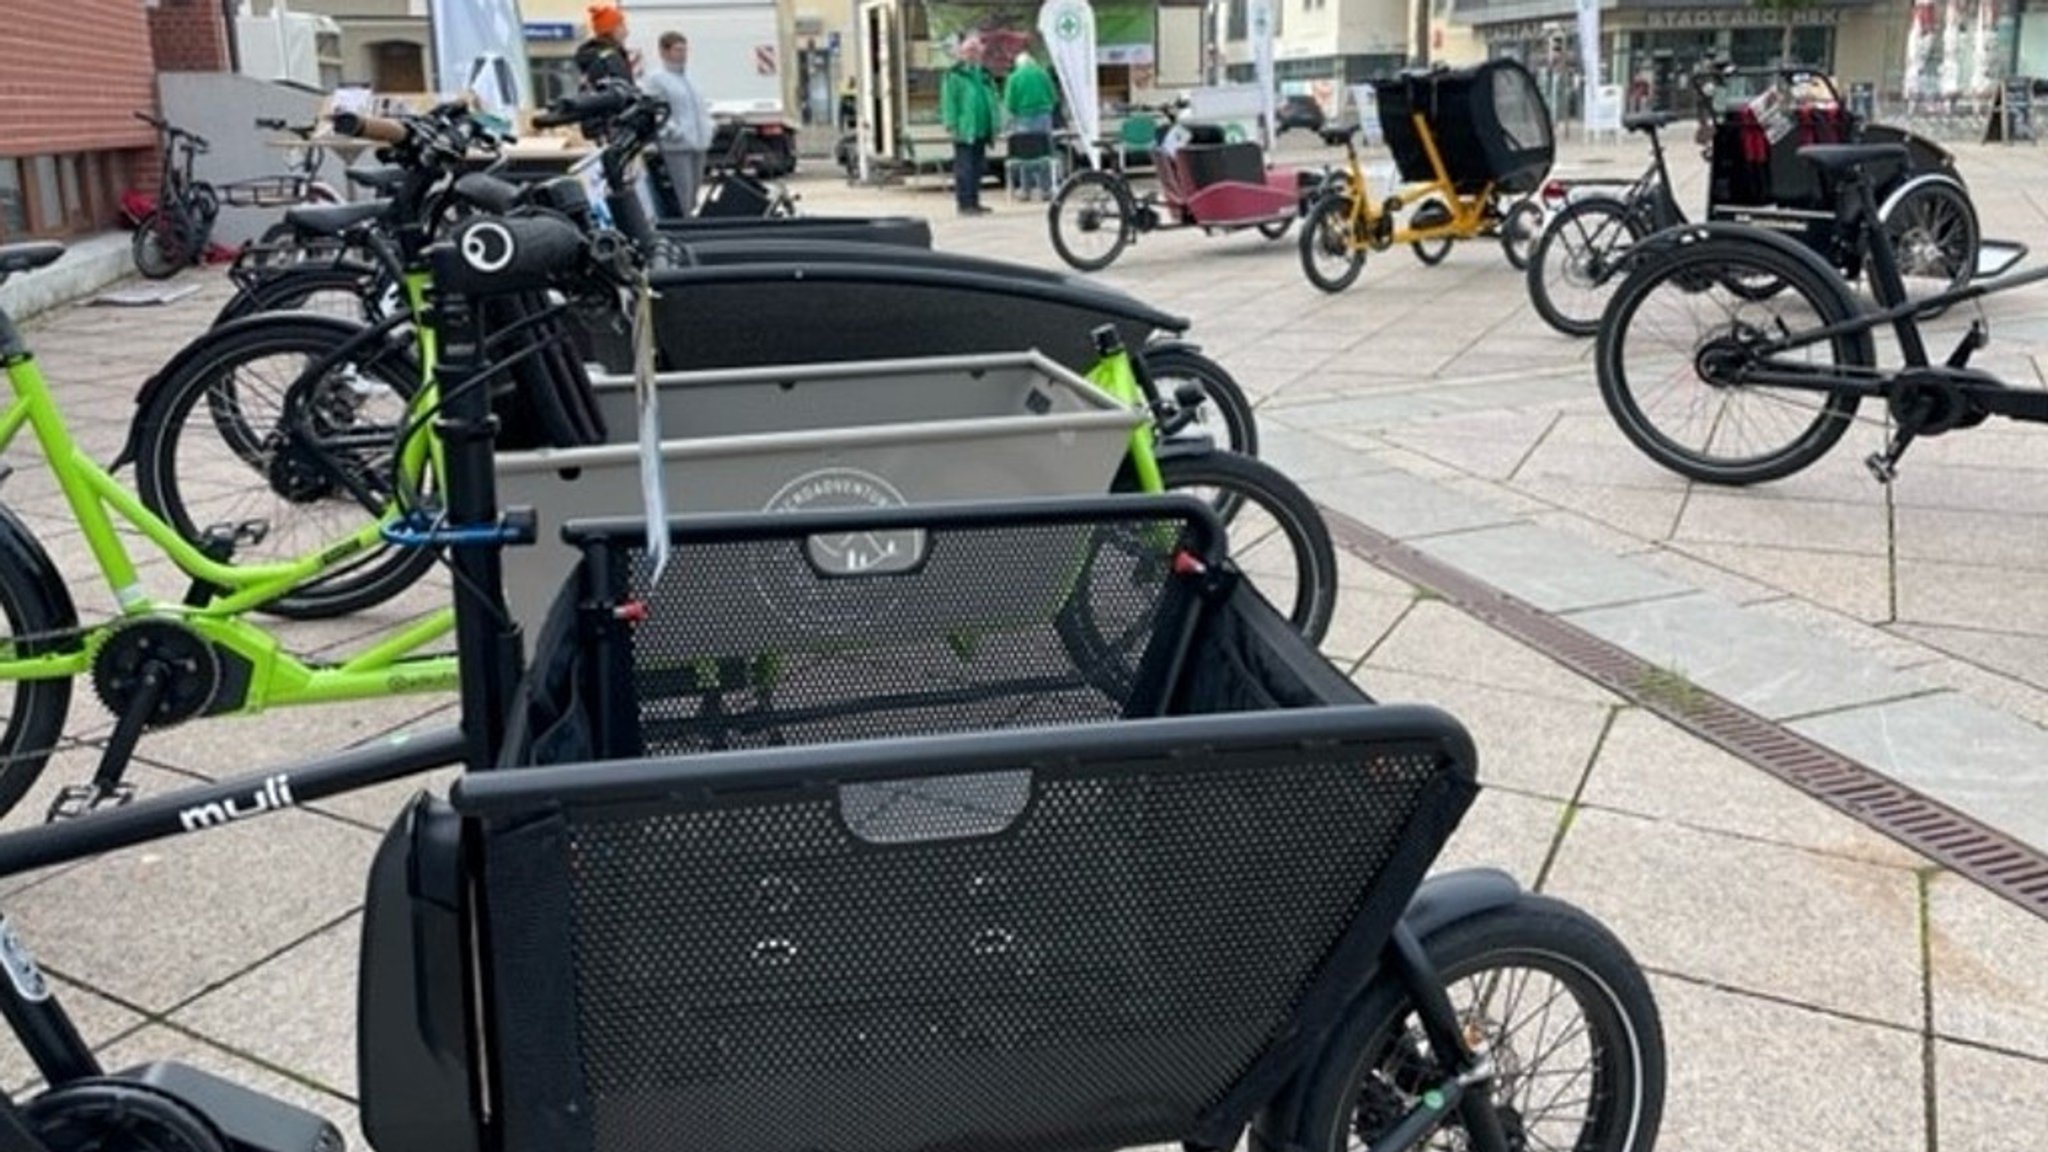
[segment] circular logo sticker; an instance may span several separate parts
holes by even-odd
[[[873,579],[914,570],[924,558],[926,533],[915,528],[812,535],[803,542],[810,572],[795,572],[780,556],[765,557],[756,570],[762,594],[783,615],[817,627],[870,626],[893,610],[899,582]],[[900,507],[908,502],[885,478],[854,467],[827,467],[791,479],[767,502],[764,511],[781,512]]]
[[[479,272],[494,273],[503,269],[512,261],[516,248],[512,235],[504,226],[492,221],[484,221],[475,224],[465,231],[460,242],[460,251],[465,262]]]

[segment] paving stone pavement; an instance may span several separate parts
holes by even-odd
[[[1102,279],[1195,319],[1193,334],[1259,398],[1267,452],[1329,505],[1688,677],[2048,846],[2048,793],[2030,779],[2048,756],[2048,618],[2028,594],[2048,562],[2048,470],[2034,429],[2002,424],[1922,444],[1890,491],[1867,480],[1856,435],[1802,477],[1746,491],[1705,489],[1659,471],[1615,433],[1591,386],[1590,347],[1544,329],[1494,247],[1464,244],[1434,270],[1397,251],[1375,257],[1348,294],[1325,297],[1302,280],[1291,243],[1167,232],[1147,237]],[[1431,701],[1461,717],[1477,737],[1486,789],[1441,864],[1493,864],[1604,917],[1652,971],[1669,1041],[1671,1081],[1662,1147],[1992,1150],[2032,1148],[2048,1089],[2048,925],[1518,643],[1426,591],[1348,556],[1330,656],[1379,699]],[[0,884],[7,908],[108,1064],[171,1056],[210,1067],[334,1116],[356,1145],[353,972],[365,860],[412,787],[400,783],[247,826],[160,844]],[[215,274],[197,297],[157,310],[60,309],[27,329],[84,443],[103,459],[120,444],[140,381],[204,324],[227,290]],[[155,792],[449,720],[449,700],[423,697],[194,723],[143,739],[140,783]],[[989,195],[992,217],[957,220],[943,190],[859,189],[817,173],[798,182],[807,211],[928,213],[941,247],[1053,266],[1040,207]],[[2043,237],[2034,152],[1961,149],[1990,236]],[[1,496],[51,546],[88,610],[111,610],[55,494],[23,443]],[[1999,367],[2038,387],[2048,329],[2039,289],[1987,301]],[[333,652],[434,605],[446,586],[429,582],[376,614],[279,630],[297,650]],[[7,829],[87,772],[112,718],[81,691],[66,734],[76,741]],[[1633,175],[1639,152],[1610,145],[1567,150],[1568,171]],[[23,1087],[35,1077],[20,1053],[0,1042],[0,1080]],[[160,563],[143,571],[160,596],[183,591]],[[1699,202],[1699,172],[1684,169],[1680,198]]]

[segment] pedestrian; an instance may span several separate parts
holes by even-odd
[[[681,216],[693,215],[705,170],[707,154],[715,131],[714,121],[703,98],[686,75],[689,47],[687,36],[671,30],[659,37],[661,67],[651,72],[644,85],[649,93],[665,101],[669,110],[660,132],[659,147]]]
[[[582,91],[592,91],[611,79],[633,85],[638,62],[626,49],[627,26],[624,13],[617,7],[607,4],[589,7],[591,36],[578,47],[574,54],[574,61],[582,78]]]
[[[1011,133],[1016,134],[1045,134],[1050,141],[1054,111],[1058,102],[1057,91],[1050,75],[1026,50],[1016,56],[1013,68],[1004,85],[1004,106],[1011,119]],[[1021,185],[1025,199],[1029,200],[1035,188],[1041,199],[1050,201],[1052,193],[1052,175],[1050,162],[1034,161],[1026,164],[1021,171]]]
[[[945,75],[941,93],[941,118],[952,139],[954,152],[954,183],[957,211],[964,216],[986,215],[989,211],[979,200],[988,144],[994,139],[1001,113],[1001,101],[993,78],[983,65],[983,46],[979,36],[970,34],[958,44],[955,63]]]

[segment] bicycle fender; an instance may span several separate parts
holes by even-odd
[[[136,414],[121,451],[108,466],[108,471],[116,471],[133,461],[144,431],[149,426],[153,407],[164,388],[210,350],[213,339],[225,339],[260,325],[276,323],[279,317],[290,317],[294,324],[328,327],[334,332],[336,346],[367,329],[360,322],[314,313],[262,313],[243,317],[215,327],[186,345],[169,361],[141,385],[136,397]],[[409,363],[413,355],[409,345],[403,352]]]
[[[36,537],[6,504],[0,504],[0,566],[24,573],[49,596],[58,616],[57,624],[60,629],[71,629],[77,626],[79,618],[63,576]],[[4,481],[6,472],[0,470],[0,481]]]
[[[1635,243],[1628,256],[1631,272],[1645,262],[1676,254],[1690,247],[1710,240],[1723,245],[1746,244],[1770,248],[1802,263],[1824,281],[1842,285],[1842,273],[1806,244],[1768,229],[1728,222],[1710,222],[1679,225],[1655,233]],[[1841,291],[1847,295],[1848,288],[1844,284]]]
[[[1974,203],[1970,201],[1967,190],[1959,179],[1943,173],[1925,173],[1906,179],[1894,188],[1884,199],[1878,208],[1878,220],[1882,222],[1888,219],[1901,201],[1918,188],[1932,184],[1946,185],[1954,189],[1970,205],[1973,215],[1975,211]]]
[[[1511,904],[1523,894],[1520,884],[1505,871],[1487,868],[1464,868],[1431,876],[1422,882],[1402,915],[1401,924],[1425,944],[1430,936],[1466,918]],[[1252,1131],[1252,1152],[1308,1152],[1285,1141],[1282,1134],[1294,1132],[1305,1084],[1299,1075],[1265,1106]],[[1383,976],[1377,965],[1359,983],[1344,1007],[1347,1014]],[[1334,1029],[1325,1043],[1325,1050],[1304,1062],[1304,1069],[1316,1068],[1327,1056],[1327,1048],[1340,1039]]]

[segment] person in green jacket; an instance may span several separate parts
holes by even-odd
[[[1016,56],[1013,68],[1004,86],[1004,104],[1011,120],[1012,134],[1051,134],[1054,111],[1058,97],[1052,76],[1027,52],[1021,52]],[[1042,199],[1051,200],[1052,169],[1049,162],[1035,162],[1022,167],[1021,186],[1027,201],[1036,188]]]
[[[979,202],[979,191],[985,167],[986,151],[999,126],[1001,103],[993,78],[983,65],[983,46],[978,36],[969,34],[956,48],[956,63],[946,72],[941,91],[941,118],[952,139],[954,151],[954,187],[958,211],[963,216],[985,215],[990,211]]]

